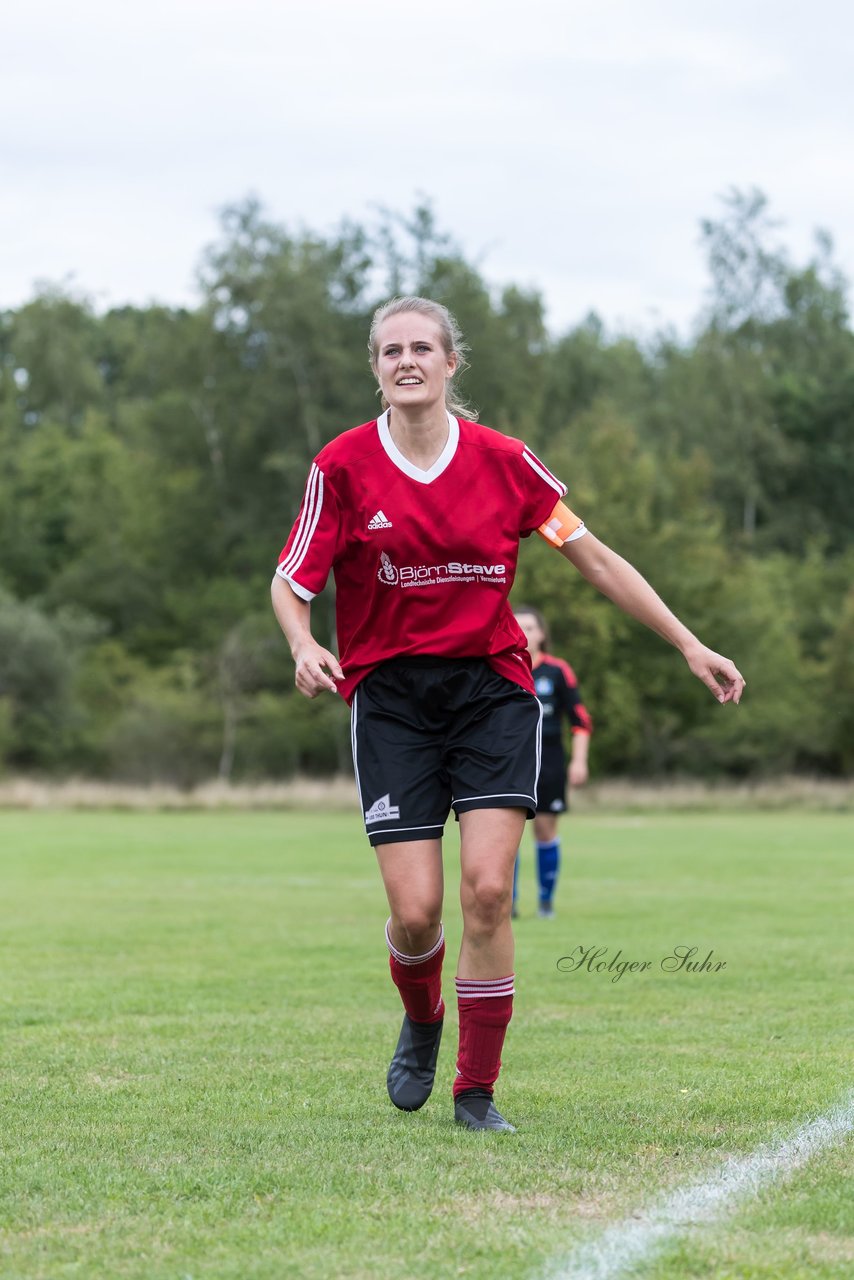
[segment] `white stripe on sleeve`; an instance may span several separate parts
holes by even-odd
[[[557,492],[559,497],[563,497],[567,491],[567,487],[560,482],[527,448],[523,448],[523,458],[533,470]]]
[[[290,561],[301,543],[308,523],[310,519],[310,511],[312,506],[315,486],[315,477],[318,469],[313,462],[306,482],[304,498],[297,528],[290,552],[280,566],[281,570],[286,570]]]
[[[297,571],[304,559],[321,515],[323,503],[324,477],[317,465],[313,463],[306,488],[306,494],[298,528],[290,553],[279,567],[283,575],[288,577]]]
[[[297,596],[309,603],[314,599],[316,594],[310,591],[297,582],[290,576],[282,570],[282,566],[279,566],[276,571],[277,575],[289,583],[290,586]]]

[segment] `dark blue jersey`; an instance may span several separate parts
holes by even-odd
[[[542,730],[544,742],[561,742],[564,715],[568,720],[573,733],[591,733],[593,728],[591,718],[581,699],[575,674],[568,663],[550,654],[543,654],[534,665],[533,672],[536,694],[543,707],[543,719]]]

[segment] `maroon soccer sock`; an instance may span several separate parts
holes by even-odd
[[[506,1033],[512,1014],[515,975],[487,981],[456,978],[459,1018],[459,1050],[457,1062],[457,1073],[453,1088],[454,1098],[469,1089],[481,1089],[491,1094],[501,1066],[501,1053]]]
[[[386,940],[390,955],[390,968],[392,979],[399,991],[407,1014],[413,1021],[421,1023],[433,1023],[442,1019],[445,1007],[441,994],[441,973],[445,950],[444,933],[441,925],[437,942],[428,952],[418,956],[409,956],[397,950],[392,944],[389,933],[390,918],[386,925]]]

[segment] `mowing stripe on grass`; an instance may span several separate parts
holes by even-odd
[[[554,1263],[547,1273],[548,1280],[616,1280],[630,1269],[648,1261],[674,1237],[684,1233],[693,1225],[711,1221],[773,1180],[787,1177],[818,1153],[854,1130],[854,1093],[820,1117],[804,1125],[790,1137],[776,1145],[764,1145],[746,1157],[730,1160],[706,1180],[681,1189],[632,1219],[621,1222],[606,1230],[599,1240],[581,1245],[567,1257]]]

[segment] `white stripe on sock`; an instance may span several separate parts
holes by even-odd
[[[515,973],[502,978],[491,980],[470,980],[458,978],[455,979],[457,997],[467,999],[509,996],[515,993],[514,981]]]
[[[398,962],[404,965],[414,965],[425,962],[435,956],[444,943],[444,933],[442,924],[440,923],[439,937],[433,947],[422,955],[412,956],[401,952],[394,947],[390,937],[389,927],[391,923],[391,917],[386,922],[385,931],[386,943],[391,954]]]

